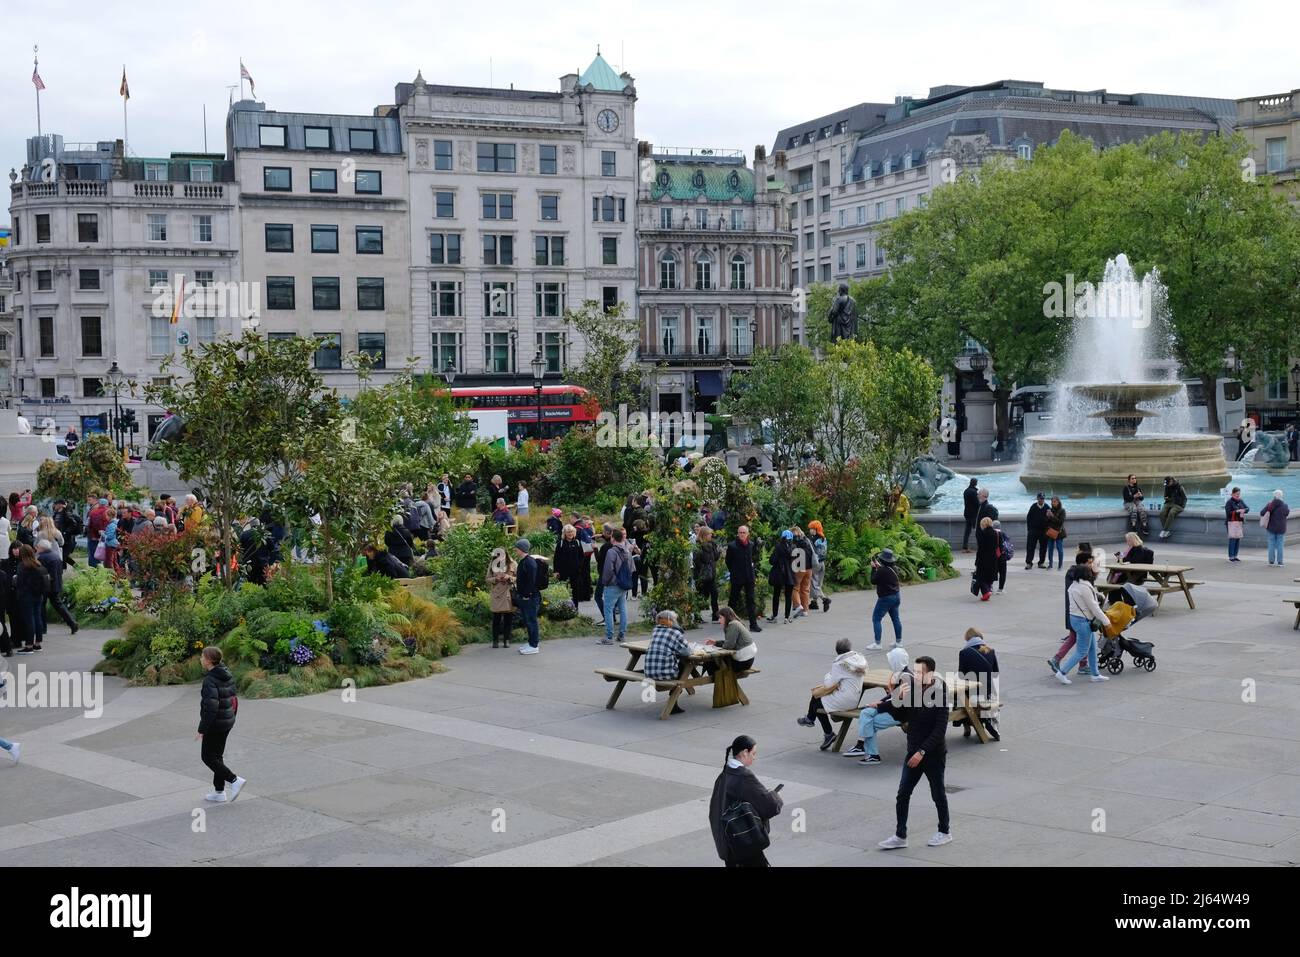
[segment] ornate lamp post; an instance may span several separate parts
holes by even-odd
[[[1300,413],[1300,362],[1297,362],[1291,370],[1291,374],[1292,390],[1296,407],[1298,413]]]
[[[531,367],[533,375],[533,385],[536,392],[537,408],[536,422],[537,438],[541,440],[542,414],[542,392],[546,363],[539,348],[531,363]]]
[[[448,358],[446,365],[443,371],[442,376],[449,387],[453,385],[457,373],[454,360],[452,358]]]
[[[120,393],[126,377],[116,361],[113,361],[110,368],[105,375],[108,386],[114,397],[114,412],[112,425],[115,444],[120,455],[123,450],[120,404]]]

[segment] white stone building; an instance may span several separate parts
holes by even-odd
[[[191,301],[172,325],[173,289],[181,276],[188,286],[227,289],[237,278],[238,237],[235,215],[239,197],[231,166],[222,155],[174,153],[164,158],[124,158],[122,141],[67,146],[60,135],[29,138],[27,163],[11,185],[12,233],[8,257],[13,276],[13,401],[34,426],[50,418],[61,435],[71,425],[83,430],[107,429],[113,398],[103,392],[113,362],[126,378],[144,387],[159,375],[159,363],[185,342],[201,344],[238,328],[238,317],[226,314],[221,303]],[[128,444],[143,445],[163,410],[145,408],[140,391],[120,394],[121,406],[135,409],[139,427]]]
[[[258,330],[273,338],[301,336],[330,340],[316,352],[315,365],[326,385],[347,393],[356,391],[360,382],[347,356],[363,352],[371,356],[373,381],[380,382],[401,370],[413,354],[409,311],[407,173],[398,122],[392,117],[268,111],[263,104],[246,100],[234,103],[227,117],[227,151],[242,189],[239,210],[241,276],[247,284],[257,283]]]
[[[530,362],[540,350],[548,374],[560,379],[564,368],[580,360],[585,346],[563,322],[564,311],[587,300],[632,306],[635,283],[636,138],[634,128],[635,86],[631,75],[617,75],[599,54],[582,75],[566,74],[555,92],[449,86],[427,83],[422,76],[397,85],[395,113],[400,119],[410,179],[410,290],[413,348],[421,369],[442,374],[450,364],[460,375],[457,384],[504,384],[520,374],[531,377]]]

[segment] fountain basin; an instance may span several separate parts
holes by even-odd
[[[1135,474],[1151,500],[1160,496],[1164,478],[1171,475],[1177,478],[1188,492],[1217,492],[1231,480],[1223,452],[1222,438],[1212,435],[1156,435],[1134,438],[1122,438],[1107,436],[1040,436],[1027,439],[1020,481],[1026,490],[1060,494],[1078,493],[1115,496],[1131,474]]]

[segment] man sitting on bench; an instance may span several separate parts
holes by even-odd
[[[888,681],[886,697],[862,710],[860,716],[860,737],[856,745],[844,754],[848,757],[860,757],[860,764],[871,765],[882,763],[875,737],[879,731],[899,726],[907,720],[907,709],[900,703],[906,699],[906,686],[912,679],[909,654],[903,646],[896,646],[886,656],[893,673]]]
[[[644,658],[645,664],[644,673],[648,681],[676,681],[680,678],[683,657],[689,657],[692,653],[678,624],[678,614],[671,610],[660,610],[656,617],[656,625],[652,632],[651,640]],[[670,714],[683,713],[683,709],[676,702]]]

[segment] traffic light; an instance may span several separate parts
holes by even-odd
[[[138,431],[138,423],[135,410],[132,408],[127,408],[121,412],[121,430],[133,433]]]

